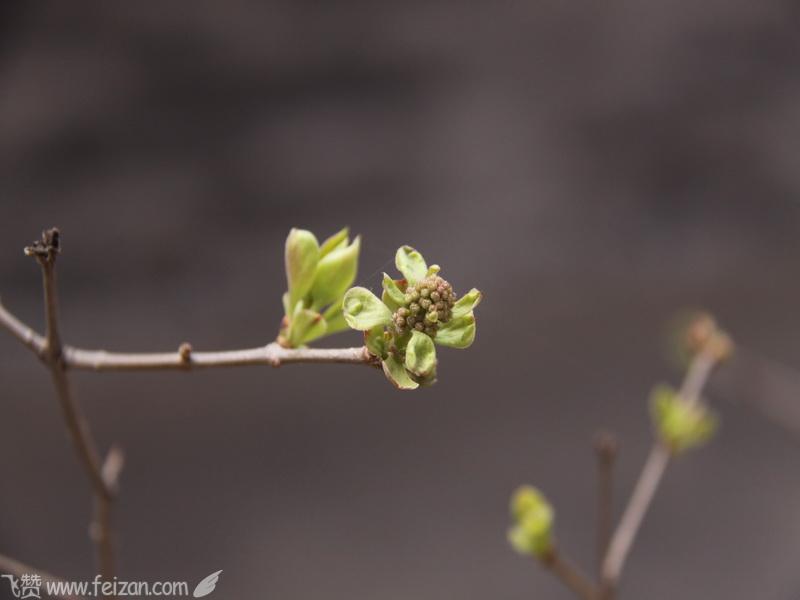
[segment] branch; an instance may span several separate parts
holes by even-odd
[[[613,516],[613,470],[617,452],[618,444],[614,435],[608,432],[600,432],[595,436],[594,447],[596,458],[597,475],[596,512],[596,555],[598,575],[602,576],[602,564],[606,554],[611,535]]]
[[[241,366],[262,365],[276,367],[286,364],[299,363],[327,363],[376,365],[375,359],[365,347],[330,349],[306,348],[285,348],[274,342],[265,346],[247,349],[206,352],[194,351],[189,344],[184,343],[175,352],[143,353],[120,353],[63,346],[61,352],[61,360],[66,368],[99,371],[174,370],[185,370]],[[45,359],[47,340],[13,315],[0,302],[0,324],[39,357]]]
[[[597,591],[594,584],[576,567],[568,560],[560,554],[557,548],[553,548],[550,553],[542,558],[543,565],[547,568],[563,582],[568,589],[584,600],[595,600]]]
[[[111,506],[115,496],[112,488],[103,476],[103,469],[96,446],[85,419],[72,395],[66,367],[60,333],[58,314],[58,301],[55,270],[55,262],[60,249],[60,234],[56,228],[43,232],[41,239],[25,249],[26,255],[33,256],[41,267],[43,281],[46,331],[39,355],[49,369],[70,437],[92,487],[95,505],[93,522],[90,527],[90,535],[95,544],[99,571],[106,580],[113,579],[115,568],[114,551],[111,530]],[[14,319],[15,330],[24,334],[24,339],[30,340],[29,346],[39,342],[38,337],[29,333],[29,328],[19,327],[19,322]]]
[[[335,349],[285,348],[275,342],[258,348],[212,352],[195,352],[189,343],[182,343],[176,352],[146,353],[119,353],[70,347],[63,344],[60,331],[55,265],[60,249],[60,235],[56,228],[42,233],[42,238],[25,249],[26,254],[35,258],[41,267],[43,280],[46,334],[42,336],[20,320],[0,304],[0,324],[29,349],[43,362],[50,372],[70,437],[91,484],[94,498],[94,516],[89,535],[97,547],[97,559],[100,573],[109,581],[114,577],[115,565],[111,526],[112,506],[117,488],[117,480],[124,461],[121,451],[114,446],[103,463],[87,424],[72,396],[66,369],[82,369],[98,371],[115,370],[187,370],[233,366],[264,365],[275,367],[293,363],[326,363],[380,365],[365,347]]]
[[[655,440],[626,508],[609,545],[602,569],[602,590],[601,597],[609,599],[613,597],[614,589],[618,581],[633,543],[670,461],[672,452],[661,440]],[[679,392],[684,401],[692,406],[702,402],[701,393],[704,386],[719,357],[711,348],[697,353],[691,364]]]
[[[50,581],[56,583],[65,583],[62,579],[54,576],[46,572],[22,563],[4,555],[0,554],[0,570],[5,574],[13,575],[20,578],[24,575],[38,575],[44,581]],[[66,594],[54,596],[63,600],[86,600],[81,596]]]

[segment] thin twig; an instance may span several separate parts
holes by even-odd
[[[377,359],[364,347],[332,349],[286,348],[276,343],[254,348],[213,352],[195,352],[189,343],[182,343],[176,352],[146,353],[116,353],[103,350],[89,350],[63,345],[59,326],[55,263],[60,247],[59,230],[53,229],[43,232],[41,239],[25,249],[25,254],[35,257],[42,270],[46,324],[46,335],[39,334],[12,314],[0,302],[0,324],[37,356],[49,369],[71,439],[92,486],[94,498],[94,515],[89,534],[96,546],[98,567],[101,575],[109,581],[114,577],[115,564],[112,534],[112,506],[117,488],[119,474],[124,461],[121,451],[114,446],[102,464],[87,424],[71,393],[67,369],[82,369],[98,371],[115,370],[186,370],[235,366],[264,365],[275,367],[293,363],[328,363],[377,365]]]
[[[285,364],[300,363],[330,363],[375,365],[375,359],[365,347],[327,349],[311,348],[285,348],[274,342],[264,346],[246,349],[215,351],[195,351],[185,345],[173,352],[143,353],[121,353],[62,346],[61,360],[67,368],[98,371],[175,370],[184,370],[257,365],[277,367]],[[38,356],[43,357],[46,346],[46,339],[18,319],[0,303],[0,324]]]
[[[46,329],[42,351],[40,355],[50,371],[67,428],[79,458],[90,481],[94,497],[94,517],[90,529],[90,536],[95,544],[99,573],[107,580],[112,580],[115,572],[115,564],[111,525],[111,512],[114,495],[112,488],[108,486],[103,476],[102,465],[97,448],[86,421],[72,395],[63,354],[59,324],[55,264],[60,248],[60,234],[56,228],[43,232],[42,239],[24,250],[27,255],[35,257],[41,267],[43,282]],[[28,335],[26,339],[35,339]]]
[[[610,542],[602,568],[601,597],[607,600],[613,599],[614,591],[633,543],[669,463],[672,455],[670,449],[658,438],[653,445],[626,508]],[[684,401],[691,405],[702,403],[701,392],[711,372],[718,361],[718,357],[711,351],[701,351],[694,358],[688,370],[679,392]]]
[[[43,582],[47,581],[59,584],[66,583],[60,578],[41,570],[22,563],[16,560],[0,554],[0,570],[4,574],[13,575],[20,578],[24,575],[35,575],[40,577]],[[75,595],[64,594],[53,596],[65,600],[84,600],[84,597]]]
[[[556,575],[571,591],[584,600],[595,600],[597,592],[596,587],[591,580],[587,577],[565,557],[563,557],[557,548],[553,548],[553,550],[546,556],[542,560],[543,565]]]
[[[602,575],[602,564],[607,551],[612,529],[613,513],[613,469],[617,452],[618,444],[614,435],[608,432],[600,432],[595,436],[594,447],[596,458],[597,483],[596,502],[596,557],[598,576]]]

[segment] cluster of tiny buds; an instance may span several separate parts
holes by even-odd
[[[405,292],[405,304],[397,309],[393,316],[395,328],[399,334],[415,329],[434,338],[440,325],[449,321],[456,296],[450,283],[437,275],[428,277],[407,288]]]

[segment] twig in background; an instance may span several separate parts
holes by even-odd
[[[714,367],[732,353],[732,342],[708,315],[702,315],[689,329],[687,339],[693,357],[680,390],[676,391],[666,386],[656,386],[651,399],[651,410],[657,436],[616,530],[609,538],[612,516],[612,473],[617,447],[616,440],[609,434],[599,434],[595,439],[597,478],[597,523],[596,544],[599,566],[599,583],[595,585],[559,556],[553,538],[554,510],[538,489],[524,485],[512,495],[511,513],[514,524],[508,534],[509,541],[517,552],[535,557],[581,598],[593,600],[611,600],[615,595],[618,582],[631,548],[672,456],[706,441],[714,432],[716,421],[706,408],[701,393]]]
[[[598,578],[601,574],[603,561],[607,551],[612,529],[613,517],[613,470],[618,448],[618,442],[614,435],[606,431],[602,431],[597,433],[594,440],[594,447],[596,458],[597,482],[596,505],[596,555]]]
[[[605,600],[612,599],[629,553],[673,454],[704,440],[714,428],[705,410],[702,391],[714,367],[729,356],[732,350],[732,344],[727,334],[718,330],[712,318],[704,315],[695,322],[689,332],[691,336],[700,339],[695,343],[698,347],[679,391],[667,407],[670,412],[662,415],[654,415],[660,428],[623,515],[611,539],[602,568],[601,597]]]
[[[55,269],[56,260],[60,250],[60,234],[56,228],[44,231],[41,238],[25,249],[26,255],[34,257],[42,269],[46,330],[40,356],[50,372],[70,437],[91,484],[94,498],[94,515],[90,530],[90,537],[95,543],[98,569],[103,578],[110,581],[115,576],[115,562],[112,532],[112,507],[115,497],[114,492],[103,477],[102,466],[97,448],[85,418],[73,397],[64,359],[59,324],[58,298]],[[34,339],[28,335],[25,339]]]

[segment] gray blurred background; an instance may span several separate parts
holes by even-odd
[[[0,9],[0,291],[8,308],[41,329],[40,274],[20,250],[46,226],[62,227],[64,250],[59,266],[64,334],[70,344],[114,350],[168,350],[187,339],[198,349],[244,348],[273,340],[281,314],[283,239],[291,226],[306,226],[322,237],[347,224],[365,239],[358,283],[376,289],[398,245],[411,242],[459,289],[482,288],[477,341],[469,351],[441,351],[440,382],[431,389],[402,394],[369,369],[341,366],[232,369],[198,373],[74,374],[74,386],[103,448],[119,442],[128,456],[116,518],[122,579],[195,581],[222,568],[219,598],[435,600],[571,598],[551,576],[510,550],[505,540],[508,496],[522,482],[538,484],[556,504],[560,544],[587,570],[593,568],[593,434],[600,425],[617,431],[622,444],[616,483],[620,510],[652,441],[645,400],[653,383],[681,379],[665,350],[665,328],[676,311],[692,306],[710,308],[744,348],[708,391],[724,422],[719,438],[670,469],[627,566],[621,598],[800,599],[800,438],[748,406],[775,393],[790,403],[800,396],[800,278],[800,7],[795,1],[620,1],[608,3],[306,2],[3,2]],[[3,332],[0,338],[0,551],[68,578],[89,579],[95,571],[87,532],[90,492],[66,437],[48,376],[25,349]],[[344,332],[328,344],[357,345],[358,335]]]

